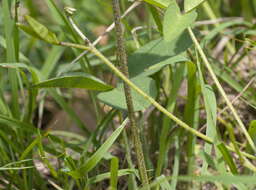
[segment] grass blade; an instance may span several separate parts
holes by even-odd
[[[119,165],[118,167],[119,161],[120,160],[116,157],[113,157],[111,160],[110,178],[110,190],[117,190],[118,176],[118,171]]]

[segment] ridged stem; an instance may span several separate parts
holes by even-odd
[[[143,153],[142,145],[139,133],[139,130],[136,121],[135,113],[133,104],[133,100],[131,94],[131,90],[130,86],[126,83],[124,81],[124,90],[126,99],[126,103],[129,117],[132,134],[133,137],[135,150],[138,163],[138,166],[143,186],[148,186],[149,183],[146,169],[145,160]],[[120,69],[126,78],[130,79],[129,78],[127,58],[124,39],[124,33],[121,22],[121,16],[120,9],[119,0],[113,0],[112,2],[114,15],[115,29],[116,33],[117,45],[117,58]]]

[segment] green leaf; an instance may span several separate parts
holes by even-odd
[[[16,24],[18,27],[19,28],[30,36],[32,36],[36,38],[42,39],[32,28],[26,25],[24,25],[20,23],[16,23]]]
[[[185,12],[191,11],[193,9],[197,7],[204,1],[206,0],[185,0],[184,3]]]
[[[168,65],[173,65],[177,63],[189,61],[186,57],[185,54],[179,54],[179,55],[171,57],[170,58],[155,64],[151,66],[144,70],[144,72],[143,72],[138,76],[149,76],[154,74],[159,71],[164,67]]]
[[[217,106],[215,94],[211,86],[209,85],[204,85],[202,90],[204,98],[206,110],[208,116],[206,117],[210,117],[207,120],[207,125],[210,125],[211,130],[210,134],[211,133],[212,138],[216,138],[217,132],[216,133],[216,128],[217,112]],[[211,124],[208,123],[209,120]]]
[[[172,1],[174,2],[171,2],[165,13],[164,17],[163,26],[163,31],[164,39],[167,41],[171,41],[176,38],[188,27],[195,21],[197,17],[197,13],[194,11],[183,14],[181,14],[180,9],[176,1]]]
[[[112,134],[100,147],[87,161],[86,163],[82,165],[79,169],[71,171],[69,171],[66,173],[76,178],[80,178],[93,169],[100,161],[105,155],[118,137],[119,136],[126,125],[128,121],[128,119],[124,120],[120,127],[117,128]]]
[[[169,64],[174,64],[174,63],[187,61],[187,59],[183,53],[185,51],[193,44],[187,32],[185,32],[170,42],[165,41],[161,38],[152,41],[143,46],[128,57],[128,61],[129,73],[132,78],[139,75],[149,76],[160,70],[160,69]]]
[[[99,100],[111,106],[120,109],[125,110],[127,109],[125,96],[123,88],[123,83],[119,83],[116,88],[108,92],[101,93],[97,96]],[[157,91],[155,83],[151,78],[145,77],[137,77],[130,80],[139,87],[139,88],[152,97],[155,98],[157,94]],[[146,108],[150,106],[150,103],[142,96],[132,89],[131,92],[133,100],[134,108],[135,111],[145,110]]]
[[[59,44],[59,41],[54,33],[48,30],[47,27],[46,27],[37,21],[33,18],[27,15],[26,14],[25,18],[28,23],[32,29],[35,33],[35,34],[39,36],[39,38],[49,43],[54,44]],[[26,30],[29,31],[31,30]],[[30,32],[29,34],[31,34]],[[36,37],[35,35],[34,37]]]
[[[82,75],[70,76],[65,76],[51,79],[38,83],[33,86],[33,88],[57,88],[55,87],[62,88],[81,88],[91,90],[105,91],[113,88],[111,86],[106,84],[100,80],[92,76],[85,74]]]
[[[156,6],[161,8],[165,8],[169,6],[168,5],[174,0],[143,0],[148,3]]]

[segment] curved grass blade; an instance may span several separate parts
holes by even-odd
[[[115,130],[112,134],[100,147],[87,161],[87,162],[82,165],[79,169],[71,171],[67,171],[66,173],[74,177],[79,178],[83,177],[84,176],[96,166],[108,151],[118,137],[119,136],[126,125],[128,121],[128,118],[124,120],[120,127]]]
[[[21,63],[0,63],[0,67],[9,68],[21,69],[25,69],[29,71],[31,74],[32,81],[30,82],[28,82],[28,80],[25,74],[23,75],[28,88],[28,102],[25,110],[24,118],[23,120],[27,122],[31,122],[34,110],[35,110],[36,106],[36,97],[38,93],[38,90],[36,89],[30,89],[30,86],[38,82],[40,78],[40,73],[34,68],[25,64]]]
[[[11,118],[3,115],[0,115],[0,123],[8,126],[14,129],[19,129],[30,132],[35,132],[36,130],[36,128],[32,125],[28,123],[20,121],[16,119]]]
[[[113,190],[117,190],[118,177],[119,159],[117,157],[113,157],[111,160],[110,178],[110,189]]]

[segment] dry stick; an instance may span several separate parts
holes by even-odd
[[[114,29],[115,25],[115,23],[112,23],[105,31],[105,32],[96,39],[92,44],[94,46],[95,46],[99,43],[102,38],[112,30]],[[122,18],[123,18],[127,15],[135,8],[141,4],[141,1],[135,1],[124,13],[121,17]],[[71,63],[71,64],[75,63],[86,54],[89,52],[87,50],[85,51],[75,58]]]
[[[144,156],[143,153],[142,144],[140,138],[138,127],[136,123],[136,119],[135,114],[132,97],[131,94],[131,90],[130,86],[126,83],[124,83],[124,90],[125,94],[128,113],[132,134],[134,139],[134,143],[137,160],[141,178],[142,180],[142,185],[147,187],[149,183],[146,169]],[[116,32],[117,44],[117,59],[119,63],[119,66],[125,77],[129,79],[127,56],[125,48],[124,35],[124,31],[121,22],[121,16],[120,9],[119,0],[113,0],[112,3],[114,15],[114,19]]]
[[[202,49],[193,32],[189,26],[188,30],[193,42],[198,50],[201,57],[210,74],[218,89],[221,94],[226,102],[227,105],[231,111],[234,117],[238,123],[250,145],[252,149],[256,152],[256,148],[253,141],[248,132],[246,128],[235,110],[235,109],[230,101],[227,96],[221,85],[212,68],[207,58]]]
[[[85,36],[75,23],[70,15],[67,16],[67,17],[71,25],[76,32],[84,41],[84,42],[90,44],[88,45],[92,45],[92,44],[89,39]]]

